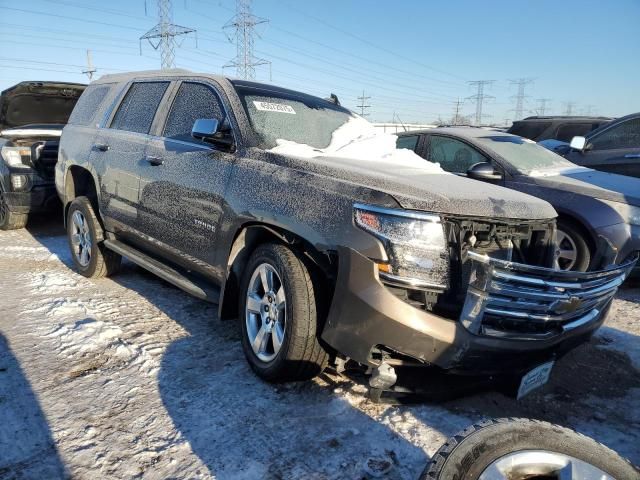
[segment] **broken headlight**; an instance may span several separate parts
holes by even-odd
[[[382,208],[358,204],[354,208],[356,225],[377,237],[383,244],[389,259],[388,263],[378,263],[380,277],[390,282],[409,287],[433,289],[446,289],[448,285],[449,269],[449,259],[443,227],[439,215]]]
[[[1,150],[0,149],[0,154],[7,164],[12,167],[21,168],[30,168],[23,160],[23,158],[29,159],[31,152],[30,148],[24,147],[15,147],[3,146]]]

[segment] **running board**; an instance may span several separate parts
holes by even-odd
[[[179,267],[175,268],[164,263],[132,247],[117,240],[106,239],[103,244],[109,249],[125,257],[134,263],[190,294],[200,299],[213,303],[218,303],[221,290],[203,280],[193,278],[186,272],[180,271]]]

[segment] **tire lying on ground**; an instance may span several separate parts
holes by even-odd
[[[0,190],[0,230],[7,230],[20,229],[25,227],[28,219],[28,215],[19,213],[11,212],[1,189]]]
[[[434,455],[422,474],[419,480],[551,480],[556,479],[583,480],[640,480],[640,471],[613,451],[592,439],[567,428],[541,421],[526,419],[493,419],[475,424],[450,438]]]

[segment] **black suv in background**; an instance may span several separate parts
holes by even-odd
[[[20,83],[0,93],[0,229],[5,230],[25,227],[29,213],[45,210],[59,204],[54,184],[54,168],[58,154],[58,144],[62,129],[86,85],[73,83],[28,81]]]
[[[408,151],[396,149],[396,137],[378,131],[366,121],[333,102],[275,86],[183,71],[162,71],[106,76],[88,86],[63,132],[55,183],[64,205],[69,244],[76,269],[88,278],[114,274],[123,256],[194,295],[219,304],[220,318],[240,318],[244,354],[254,371],[269,382],[313,378],[331,361],[339,371],[348,362],[371,369],[370,385],[379,391],[395,384],[395,365],[437,366],[450,372],[485,373],[518,372],[547,361],[587,339],[603,321],[611,300],[632,264],[593,273],[555,271],[555,210],[544,201],[522,193],[452,175]],[[527,385],[544,377],[537,368]]]
[[[507,132],[516,135],[538,142],[546,140],[557,140],[563,142],[570,142],[574,136],[583,136],[602,125],[613,119],[607,117],[569,116],[531,116],[524,119],[514,122]]]

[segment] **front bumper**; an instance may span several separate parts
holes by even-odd
[[[615,256],[611,258],[604,258],[604,263],[623,263],[636,255],[640,252],[640,226],[622,223],[612,225],[598,228],[595,232],[598,238],[605,238],[612,247],[615,252]],[[632,273],[633,276],[640,274],[640,262],[638,262]]]
[[[382,348],[452,372],[470,374],[493,374],[521,371],[556,355],[560,355],[588,339],[603,322],[617,288],[635,264],[635,259],[623,265],[598,272],[565,272],[502,261],[479,255],[472,256],[473,274],[460,320],[451,320],[412,306],[394,295],[379,279],[376,264],[352,249],[340,248],[338,279],[331,308],[321,338],[341,354],[362,364],[376,367],[380,362],[371,353]],[[541,323],[545,328],[537,328]]]
[[[11,212],[19,213],[29,213],[49,210],[60,204],[54,183],[49,180],[45,180],[36,174],[32,173],[26,173],[21,171],[17,173],[26,176],[28,180],[28,186],[25,190],[13,191],[11,184],[11,180],[10,175],[6,175],[2,180],[3,186],[3,195]]]

